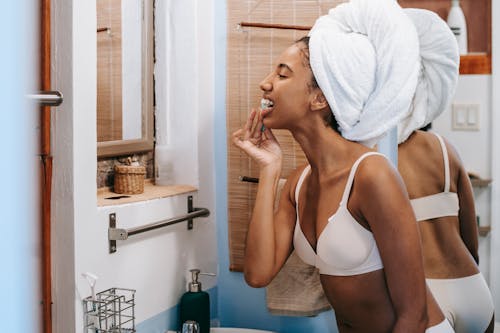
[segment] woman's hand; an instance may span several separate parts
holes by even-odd
[[[265,167],[276,163],[281,164],[282,152],[279,144],[270,129],[264,128],[260,112],[258,112],[253,108],[244,127],[238,130],[233,133],[233,143],[255,161],[258,163],[259,167]]]
[[[295,208],[289,199],[290,186],[287,182],[281,196],[280,205],[275,214],[274,204],[277,193],[277,189],[281,171],[282,153],[280,146],[270,129],[263,128],[262,117],[259,111],[252,109],[244,127],[233,133],[232,142],[259,165],[259,181],[253,210],[248,228],[245,245],[244,269],[244,276],[247,283],[253,287],[263,287],[269,284],[285,262],[292,250],[292,241],[295,222]]]

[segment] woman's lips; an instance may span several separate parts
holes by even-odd
[[[261,109],[261,113],[262,117],[264,117],[268,114],[272,112],[274,103],[271,100],[263,98],[262,100],[261,98],[261,103],[260,107]]]

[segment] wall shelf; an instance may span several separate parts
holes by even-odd
[[[481,53],[472,53],[467,55],[462,55],[460,58],[460,68],[459,70],[460,74],[492,74],[491,63],[491,54]]]
[[[479,236],[484,237],[488,236],[491,230],[491,226],[479,226],[478,228]]]
[[[188,185],[177,185],[163,186],[155,185],[151,179],[146,179],[144,186],[144,192],[140,194],[119,194],[112,192],[110,188],[108,187],[99,188],[97,192],[97,206],[99,207],[119,205],[158,199],[187,193],[196,192],[198,188]]]
[[[468,175],[472,186],[475,187],[485,187],[489,186],[492,182],[492,179],[488,179],[480,177],[478,174],[472,172],[468,172]]]
[[[471,183],[473,187],[486,187],[490,185],[492,181],[491,179],[471,179]]]

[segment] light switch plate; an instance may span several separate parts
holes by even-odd
[[[467,129],[479,131],[480,127],[479,126],[480,115],[479,110],[479,104],[470,104],[467,109]]]
[[[475,103],[452,103],[452,130],[457,131],[479,131],[480,127],[479,119],[480,109],[479,104]]]

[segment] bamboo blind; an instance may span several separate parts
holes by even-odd
[[[121,38],[121,0],[97,0],[97,27],[99,31],[97,33],[97,131],[97,142],[120,140],[122,139],[122,65]]]
[[[228,23],[227,90],[226,94],[227,106],[228,158],[228,216],[230,271],[243,271],[244,246],[248,223],[250,218],[257,187],[255,183],[240,182],[239,176],[258,177],[258,167],[243,153],[231,143],[231,134],[243,125],[251,108],[259,106],[262,93],[258,84],[274,67],[274,62],[281,52],[296,40],[307,34],[306,31],[237,27],[241,21],[266,23],[311,26],[318,17],[327,13],[329,9],[346,0],[228,0]],[[305,159],[300,147],[287,131],[274,131],[283,151],[283,166],[282,177],[286,178],[293,169],[304,163]]]

